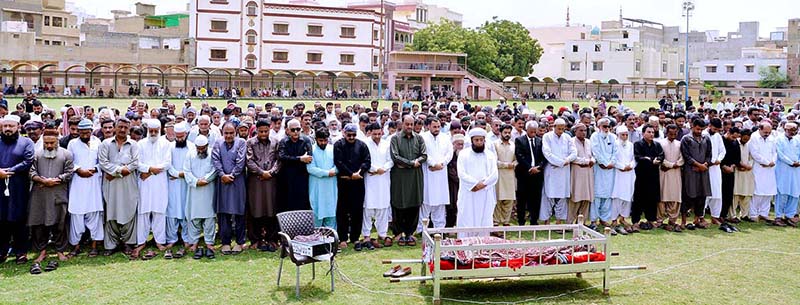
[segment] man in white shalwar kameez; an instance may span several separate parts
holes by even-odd
[[[459,154],[457,168],[460,186],[459,186],[457,206],[458,205],[457,228],[488,227],[493,227],[493,215],[496,203],[496,196],[495,185],[498,179],[497,161],[495,155],[485,150],[486,131],[481,128],[472,128],[469,133],[471,144],[470,148],[462,150]],[[459,238],[474,236],[488,235],[488,232],[481,234],[464,232],[458,234]]]
[[[376,123],[372,123],[365,128],[370,138],[365,142],[370,152],[371,167],[365,179],[365,188],[364,209],[362,225],[362,234],[365,241],[370,240],[370,236],[373,225],[376,228],[379,239],[384,242],[383,246],[387,247],[392,245],[393,241],[388,235],[388,229],[389,217],[391,213],[390,206],[390,171],[394,164],[391,158],[390,151],[390,142],[382,139],[383,132],[381,127]],[[381,245],[376,241],[371,241],[376,248]]]
[[[636,176],[634,170],[636,166],[634,155],[633,144],[629,140],[629,136],[630,130],[624,126],[618,126],[616,130],[617,132],[617,140],[615,143],[615,149],[616,153],[614,161],[615,171],[612,194],[612,216],[613,220],[612,224],[613,228],[612,234],[617,233],[627,235],[629,231],[638,232],[638,230],[630,224],[626,223],[625,218],[630,217],[632,200],[634,193],[634,187]]]
[[[712,219],[712,223],[717,224],[721,223],[720,217],[722,206],[722,175],[720,164],[726,153],[725,147],[722,136],[720,132],[722,128],[722,122],[719,118],[714,118],[710,121],[709,128],[703,132],[709,135],[711,142],[711,162],[708,170],[711,188],[711,196],[706,197],[706,207],[710,208]]]
[[[435,116],[427,119],[427,127],[428,131],[422,132],[421,135],[424,141],[428,157],[423,167],[423,203],[420,208],[419,225],[418,223],[417,232],[422,232],[422,221],[427,218],[430,218],[434,228],[444,228],[446,223],[446,207],[449,203],[449,192],[443,191],[447,189],[448,184],[447,165],[452,159],[453,155],[453,149],[449,135],[441,133],[441,123]]]
[[[168,201],[168,176],[167,172],[171,165],[171,144],[166,139],[161,137],[161,122],[156,119],[149,119],[144,122],[147,128],[148,136],[138,142],[140,154],[138,162],[139,178],[140,203],[137,222],[137,241],[140,250],[144,247],[151,230],[159,250],[164,250],[166,242],[166,212]],[[147,259],[152,257],[155,253],[147,252],[143,258]]]
[[[186,202],[188,187],[185,178],[183,165],[187,156],[190,151],[195,151],[194,144],[188,140],[189,125],[185,122],[174,125],[175,137],[175,141],[170,144],[171,158],[171,165],[167,171],[169,180],[168,185],[168,203],[166,211],[166,237],[167,249],[165,252],[165,258],[172,256],[171,249],[179,238],[178,232],[185,243],[188,243],[189,237],[189,230],[185,212]],[[175,254],[175,258],[182,258],[185,254],[185,249],[180,249]]]
[[[775,167],[777,160],[777,148],[775,139],[771,137],[772,127],[769,122],[763,122],[759,124],[758,135],[753,136],[748,145],[751,156],[754,161],[753,172],[755,183],[752,202],[750,206],[750,218],[755,221],[764,220],[769,223],[773,222],[768,217],[770,209],[771,201],[777,193],[777,187],[775,171]]]
[[[102,190],[102,174],[99,168],[98,151],[101,141],[92,135],[93,124],[90,120],[84,119],[78,124],[79,138],[70,141],[67,148],[73,154],[74,175],[71,181],[70,188],[68,209],[70,216],[69,243],[74,247],[73,252],[76,256],[79,252],[79,244],[83,233],[88,229],[92,240],[89,257],[98,256],[97,243],[104,240],[104,233],[103,226],[104,222]]]
[[[547,162],[545,170],[544,194],[547,198],[543,200],[540,210],[539,220],[548,225],[549,220],[554,213],[558,223],[565,223],[567,216],[567,202],[571,195],[571,180],[570,176],[571,168],[570,164],[577,158],[577,151],[571,137],[564,132],[566,128],[566,122],[562,119],[556,119],[554,123],[554,130],[545,134],[542,139],[542,150]]]

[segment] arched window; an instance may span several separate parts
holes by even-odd
[[[257,32],[251,29],[246,32],[246,40],[247,44],[257,44]]]
[[[257,59],[255,55],[251,54],[248,54],[245,58],[246,68],[249,69],[256,69],[256,63]]]
[[[257,16],[258,14],[257,15],[258,6],[256,2],[252,1],[250,2],[248,2],[246,6],[248,16]]]

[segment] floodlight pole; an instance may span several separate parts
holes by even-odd
[[[688,100],[689,94],[689,48],[689,20],[692,12],[695,8],[693,1],[685,1],[683,4],[683,11],[686,18],[686,30],[685,61],[684,65],[685,83],[685,88],[684,101]]]

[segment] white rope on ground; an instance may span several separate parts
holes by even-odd
[[[752,248],[731,248],[719,251],[704,256],[662,269],[651,272],[639,274],[626,278],[610,281],[609,285],[622,283],[644,277],[650,276],[667,272],[724,254],[732,252],[761,252],[770,254],[800,256],[800,252],[790,252]],[[465,300],[449,298],[441,298],[441,300],[451,302],[471,304],[501,304],[512,305],[554,299],[581,292],[602,287],[602,284],[592,286],[578,289],[551,296],[546,296],[531,298],[515,301],[481,301]],[[403,296],[416,298],[424,300],[432,299],[434,297],[407,293],[390,292],[373,290],[361,284],[354,281],[341,271],[337,263],[335,269],[341,280],[360,289],[371,293],[395,296]]]

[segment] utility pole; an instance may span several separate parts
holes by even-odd
[[[384,0],[380,0],[380,17],[379,50],[379,63],[378,61],[379,66],[378,85],[378,100],[383,96],[382,91],[382,79],[384,75],[383,71],[384,55],[383,49],[384,47],[384,32],[386,28],[384,24]]]
[[[691,12],[695,9],[694,3],[690,0],[683,2],[683,16],[686,17],[686,26],[685,63],[684,67],[685,81],[685,88],[684,101],[688,100],[689,94],[689,60],[689,20],[691,16]]]

